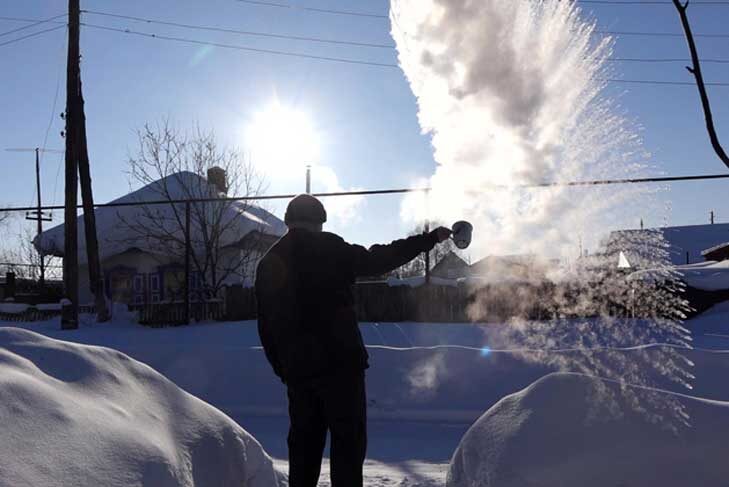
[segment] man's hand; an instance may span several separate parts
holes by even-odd
[[[446,240],[451,236],[452,232],[450,229],[440,226],[429,233],[435,237],[438,243],[441,243]]]

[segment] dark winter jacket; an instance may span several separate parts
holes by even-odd
[[[286,383],[296,383],[346,369],[359,373],[368,366],[368,358],[358,326],[354,304],[353,286],[356,277],[381,275],[409,262],[420,253],[431,250],[436,242],[436,236],[429,234],[414,236],[384,245],[375,245],[368,250],[362,246],[349,244],[335,234],[292,229],[272,247],[258,265],[256,281],[256,293],[258,304],[258,330],[265,353],[275,372]]]

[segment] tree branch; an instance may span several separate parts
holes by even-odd
[[[717,134],[715,128],[709,99],[702,74],[698,53],[687,15],[687,11],[689,4],[688,0],[684,5],[678,0],[673,0],[673,3],[679,13],[690,51],[693,66],[686,69],[694,75],[700,95],[704,113],[707,129],[712,146],[720,160],[729,168],[729,157],[721,145]]]

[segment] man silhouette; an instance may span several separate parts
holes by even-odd
[[[404,264],[448,238],[451,232],[442,226],[431,232],[369,248],[349,244],[337,235],[321,231],[327,216],[322,203],[312,196],[304,194],[294,198],[286,209],[285,222],[290,231],[271,248],[258,265],[255,288],[258,304],[258,330],[265,353],[277,376],[286,384],[289,403],[290,427],[288,437],[290,487],[317,487],[328,430],[330,434],[331,483],[333,487],[362,487],[362,470],[367,447],[365,373],[368,357],[357,323],[352,288],[357,277],[382,275]]]

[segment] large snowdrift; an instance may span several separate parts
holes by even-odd
[[[218,487],[222,486],[271,487],[280,482],[271,460],[256,440],[222,413],[182,390],[151,368],[111,349],[57,341],[32,332],[15,328],[0,328],[0,469],[0,486],[89,486]]]
[[[531,486],[594,487],[639,486],[684,487],[688,485],[724,485],[729,477],[726,436],[729,426],[729,403],[681,396],[690,417],[691,427],[680,426],[676,433],[662,425],[652,423],[625,404],[620,415],[599,414],[595,420],[595,403],[590,399],[593,381],[601,380],[580,375],[555,373],[546,376],[525,389],[503,399],[482,416],[465,435],[452,460],[447,480],[447,487]],[[616,384],[606,383],[621,398]]]

